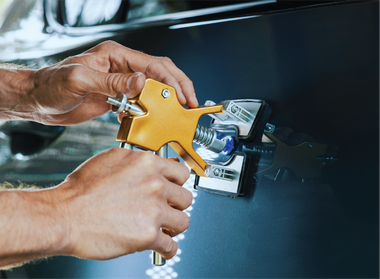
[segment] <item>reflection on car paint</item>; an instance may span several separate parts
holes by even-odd
[[[90,121],[76,125],[67,127],[63,134],[49,146],[37,153],[29,156],[23,156],[20,154],[11,154],[8,142],[8,140],[0,138],[0,181],[16,182],[20,181],[31,184],[38,183],[46,187],[60,182],[79,165],[84,161],[96,154],[107,149],[119,146],[115,139],[118,129],[118,124],[106,123],[99,119]],[[107,118],[107,115],[102,118]],[[49,164],[44,163],[49,161]]]
[[[178,248],[177,254],[170,260],[166,261],[166,265],[162,266],[153,266],[149,269],[145,273],[153,279],[168,279],[177,278],[179,275],[181,279],[181,277],[175,269],[175,264],[181,261],[181,256],[182,252],[187,252]],[[192,193],[193,197],[192,205],[183,211],[190,217],[191,216],[190,211],[192,212],[195,201],[196,196],[197,198],[197,190],[193,189],[194,182],[194,178],[192,175],[183,186]],[[182,246],[181,245],[180,241],[185,239],[185,232],[173,237],[173,240],[177,242],[178,247]],[[149,255],[151,262],[152,254]]]

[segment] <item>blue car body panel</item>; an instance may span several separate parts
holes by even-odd
[[[200,104],[208,100],[219,101],[231,99],[264,99],[274,108],[269,122],[279,127],[290,127],[295,131],[306,133],[320,142],[338,147],[338,161],[325,168],[321,179],[315,182],[287,181],[274,181],[262,176],[256,185],[245,185],[245,196],[234,198],[193,190],[191,180],[185,186],[194,193],[194,203],[187,211],[191,218],[191,227],[177,238],[180,253],[164,267],[152,267],[149,251],[101,262],[59,257],[23,268],[30,278],[93,278],[97,277],[152,278],[365,278],[379,277],[379,165],[378,161],[379,151],[379,34],[378,1],[364,2],[351,2],[258,15],[245,14],[243,10],[231,20],[190,22],[186,25],[170,25],[117,33],[110,38],[127,46],[153,55],[168,56],[193,80]],[[207,125],[210,118],[201,118],[201,124]]]

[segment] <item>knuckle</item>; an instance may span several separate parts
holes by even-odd
[[[172,247],[173,247],[171,251],[167,252],[164,256],[165,259],[168,260],[172,258],[176,255],[178,248],[178,244],[174,241],[172,241]]]
[[[190,87],[188,88],[193,88],[194,86],[193,81],[189,79],[187,79],[182,82],[186,84],[184,85]]]
[[[148,183],[149,185],[150,190],[154,193],[161,192],[165,185],[165,182],[163,178],[159,176],[151,176]]]
[[[182,232],[189,228],[191,221],[190,217],[187,214],[183,212],[182,211],[183,217],[181,220],[182,224],[181,223],[182,227],[181,225],[182,228]]]
[[[183,179],[183,183],[184,183],[188,180],[190,176],[190,172],[188,168],[183,164],[180,164],[181,168],[180,166],[181,170],[180,170],[182,181]]]
[[[118,147],[113,147],[109,149],[109,152],[113,154],[115,154],[119,152],[121,151],[119,150],[124,150]]]
[[[108,49],[109,47],[118,46],[120,45],[114,41],[110,40],[108,40],[103,42],[99,44],[98,45],[99,49]]]
[[[106,152],[110,155],[108,156],[114,159],[112,160],[118,161],[122,161],[128,159],[129,154],[129,150],[123,149],[118,147],[115,147],[111,148]]]
[[[69,81],[73,80],[77,80],[83,73],[83,69],[81,65],[71,65],[64,70],[66,70],[67,78]]]
[[[150,168],[154,166],[156,162],[156,157],[153,155],[147,152],[139,152],[142,153],[138,155],[140,155],[140,160],[141,164],[147,168]]]
[[[184,188],[182,189],[186,190],[186,194],[185,194],[186,196],[184,200],[184,205],[186,209],[187,207],[188,209],[189,205],[190,207],[193,201],[193,197],[192,193],[188,190]]]
[[[149,75],[153,75],[151,74],[155,73],[159,72],[163,65],[162,64],[161,60],[158,58],[153,58],[148,64],[146,70],[148,74]]]
[[[71,173],[66,177],[65,181],[79,181],[81,178],[81,172],[79,171],[75,171]]]
[[[156,240],[158,236],[158,230],[153,226],[149,226],[144,230],[144,234],[141,236],[141,240],[146,244],[147,247],[153,246],[152,245]]]
[[[159,58],[165,62],[173,63],[173,62],[170,58],[165,56],[166,57],[161,57]]]
[[[172,240],[172,239],[168,237],[166,239],[168,240],[163,243],[162,252],[166,254],[169,258],[171,254],[175,253],[177,249],[176,248],[176,242]]]

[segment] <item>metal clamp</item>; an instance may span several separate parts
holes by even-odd
[[[244,171],[246,164],[246,158],[247,158],[245,154],[238,154],[236,152],[226,164],[226,166],[220,165],[212,165],[209,167],[210,173],[209,177],[203,176],[205,177],[196,176],[194,185],[195,189],[201,190],[214,193],[225,195],[231,197],[237,197],[241,192],[241,188],[242,184],[241,181],[244,175]],[[227,179],[221,177],[228,172]]]
[[[247,123],[254,120],[254,115],[235,102],[230,100],[223,102],[223,109],[222,111],[229,116],[234,119]]]
[[[231,181],[233,180],[235,175],[236,175],[236,171],[232,169],[226,168],[222,166],[214,165],[210,165],[206,168],[205,175],[205,176],[213,178],[222,179],[222,180]]]

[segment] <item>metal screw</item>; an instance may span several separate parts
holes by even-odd
[[[311,144],[306,145],[310,148],[311,148],[315,145]]]
[[[116,98],[108,97],[106,102],[114,106],[112,106],[112,111],[117,114],[119,114],[122,112],[127,113],[131,115],[143,115],[146,113],[139,106],[133,103],[129,102],[128,103],[127,97],[123,94],[121,93],[116,96]]]
[[[162,92],[162,96],[166,99],[170,97],[170,91],[168,89],[164,89]]]
[[[214,175],[217,176],[219,176],[221,172],[222,171],[218,168],[217,167],[214,171]]]
[[[236,113],[238,109],[237,106],[234,105],[231,107],[231,111],[232,113]]]

